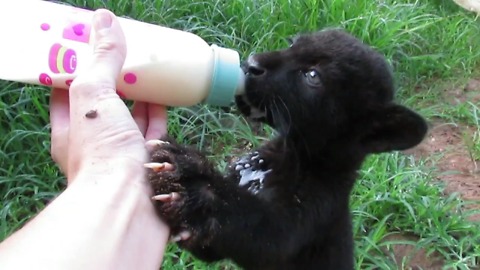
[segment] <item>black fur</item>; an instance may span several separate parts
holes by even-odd
[[[179,192],[183,199],[170,203],[156,203],[159,214],[166,220],[175,234],[185,229],[192,232],[192,238],[178,243],[201,259],[211,261],[228,258],[247,269],[354,269],[353,241],[349,205],[349,196],[357,176],[357,171],[368,154],[407,149],[421,142],[427,130],[426,121],[416,113],[393,102],[394,90],[390,68],[382,56],[350,35],[340,30],[326,30],[296,37],[291,47],[284,50],[258,54],[250,57],[243,67],[246,73],[246,93],[237,99],[237,104],[242,113],[272,126],[278,131],[279,136],[232,166],[227,176],[218,173],[201,153],[177,144],[173,140],[166,138],[170,143],[159,147],[152,155],[152,162],[171,162],[176,168],[170,172],[149,172],[149,179],[156,194]],[[250,175],[252,181],[240,186],[241,174]],[[262,177],[253,173],[265,171],[263,182],[259,181]]]

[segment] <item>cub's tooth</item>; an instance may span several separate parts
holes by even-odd
[[[148,151],[152,151],[153,150],[158,146],[164,144],[168,144],[168,142],[163,141],[155,139],[154,140],[150,140],[145,143],[146,147],[147,147]]]

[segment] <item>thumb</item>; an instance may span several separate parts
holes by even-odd
[[[107,161],[109,156],[120,156],[141,159],[144,154],[143,137],[135,123],[128,108],[116,93],[116,83],[126,57],[126,41],[120,25],[114,14],[106,10],[97,10],[94,15],[93,26],[95,33],[93,59],[90,67],[81,72],[70,86],[70,125],[69,142],[70,146],[68,170],[75,173],[87,159],[102,158]],[[75,174],[69,172],[69,176]]]
[[[118,77],[125,60],[127,51],[124,34],[117,19],[113,13],[104,9],[100,9],[95,12],[93,17],[94,41],[94,49],[92,62],[90,67],[77,77],[72,84],[101,84],[106,88],[110,88],[114,91],[116,84],[116,80]]]
[[[127,119],[130,114],[127,108],[116,93],[116,81],[119,76],[126,57],[126,41],[121,26],[113,13],[104,9],[100,9],[95,12],[93,17],[94,41],[93,45],[94,49],[92,60],[89,67],[81,72],[73,82],[70,87],[70,111],[71,119],[82,119],[86,112],[93,110],[98,110],[106,116],[113,115],[122,119]],[[106,125],[101,121],[97,121],[96,126]]]

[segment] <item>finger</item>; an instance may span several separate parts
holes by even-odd
[[[122,30],[118,21],[114,14],[106,10],[96,10],[93,21],[94,31],[94,46],[93,59],[89,68],[82,71],[70,86],[70,109],[72,121],[72,132],[85,139],[91,137],[95,138],[101,131],[112,125],[121,126],[119,122],[129,121],[128,128],[136,126],[127,107],[116,93],[116,81],[126,58],[126,43]],[[95,121],[86,121],[86,118],[96,118]],[[94,117],[87,117],[88,112],[96,112],[89,115]]]
[[[126,48],[125,39],[121,28],[114,14],[106,10],[97,10],[94,15],[93,23],[94,33],[94,49],[92,62],[89,68],[83,71],[72,83],[70,89],[70,116],[72,119],[72,133],[81,137],[87,138],[94,137],[103,129],[107,127],[105,125],[119,119],[124,119],[131,116],[128,109],[115,92],[116,84],[116,80],[119,75],[126,56]],[[96,121],[85,121],[88,112],[96,112],[90,116],[98,116]]]
[[[125,60],[127,48],[126,47],[124,34],[116,17],[111,11],[100,9],[95,11],[93,19],[94,37],[94,51],[93,60],[89,69],[84,71],[79,77],[83,78],[76,78],[72,84],[77,83],[80,81],[84,82],[84,80],[93,83],[102,83],[110,87],[116,85],[116,80],[120,73],[122,67]]]
[[[114,14],[106,10],[97,10],[94,15],[93,23],[94,29],[94,49],[92,62],[89,68],[82,71],[72,83],[70,89],[70,97],[72,109],[72,117],[78,118],[80,116],[73,113],[84,113],[90,110],[93,110],[95,105],[104,101],[114,102],[113,108],[109,108],[109,110],[119,110],[123,116],[126,112],[126,105],[119,106],[118,104],[123,104],[116,93],[116,82],[126,57],[126,42],[121,28]]]
[[[114,14],[109,11],[101,9],[95,12],[93,21],[94,33],[94,47],[92,63],[72,82],[70,89],[70,95],[73,109],[90,107],[97,101],[117,97],[116,93],[116,82],[126,57],[126,49],[125,38],[121,28]]]
[[[52,158],[59,166],[63,172],[66,172],[66,168],[68,157],[67,158],[68,148],[68,137],[70,120],[69,113],[69,95],[67,90],[59,89],[53,89],[51,93],[49,110],[50,109],[51,137],[51,154]]]
[[[167,124],[168,116],[166,107],[161,105],[152,104],[148,104],[148,125],[145,137],[146,140],[157,139],[166,134],[167,132]]]
[[[100,164],[100,162],[91,162],[88,160],[111,160],[107,158],[113,156],[131,157],[135,158],[141,156],[139,149],[143,149],[143,137],[131,115],[130,111],[116,93],[116,80],[119,75],[126,56],[126,42],[120,25],[114,14],[105,10],[97,10],[94,16],[94,48],[93,59],[90,67],[79,74],[70,87],[70,113],[71,121],[69,143],[75,147],[71,148],[68,169],[74,172],[80,168],[81,163]],[[75,177],[73,172],[70,176]]]
[[[52,133],[56,133],[59,130],[69,129],[68,128],[70,120],[69,113],[69,95],[68,90],[58,89],[52,89],[50,100],[50,120],[52,128]]]
[[[144,102],[140,102],[136,101],[133,106],[132,115],[139,129],[145,138],[147,128],[148,120],[147,108],[147,104]]]

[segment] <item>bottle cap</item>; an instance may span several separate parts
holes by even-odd
[[[238,92],[243,90],[243,73],[240,68],[240,60],[239,55],[236,51],[229,49],[219,47],[213,44],[211,47],[214,53],[214,65],[211,88],[208,96],[204,102],[208,104],[218,106],[231,106],[234,100],[234,95]]]

